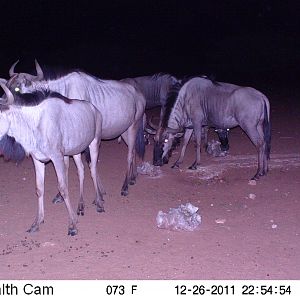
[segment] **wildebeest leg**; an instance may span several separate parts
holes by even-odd
[[[194,131],[196,147],[196,158],[195,162],[188,168],[194,170],[198,168],[196,167],[200,165],[200,161],[201,143],[202,128],[201,124],[196,124],[194,127]]]
[[[54,204],[59,203],[65,202],[64,201],[64,200],[59,191],[58,194],[54,197],[52,201]],[[68,177],[69,161],[69,157],[67,156],[65,156],[64,159],[65,166],[67,174],[67,179],[68,181]]]
[[[258,125],[257,127],[258,133],[260,137],[259,148],[259,152],[258,156],[259,156],[258,160],[260,161],[260,165],[259,167],[260,169],[259,176],[263,176],[267,174],[268,170],[268,159],[266,151],[267,145],[264,134],[263,123],[263,121],[261,121]]]
[[[186,148],[188,144],[190,139],[193,132],[193,129],[186,129],[184,136],[184,139],[182,147],[180,156],[179,158],[172,167],[173,168],[179,168],[179,166],[183,161],[184,156],[185,154]]]
[[[58,203],[62,203],[64,200],[59,191],[55,197],[54,197],[52,201],[54,204]]]
[[[128,177],[129,181],[128,183],[133,186],[136,182],[137,173],[136,162],[136,156],[135,141],[131,152],[132,154],[132,163],[128,163],[128,167],[130,176]],[[130,131],[130,129],[128,129],[122,136],[125,142],[128,147],[128,156],[129,154],[129,143],[132,143],[132,141],[130,141],[128,136]],[[128,173],[128,170],[127,171]]]
[[[45,170],[45,164],[33,158],[34,166],[35,166],[36,180],[36,191],[38,198],[38,211],[34,222],[28,231],[29,232],[34,232],[39,230],[39,226],[44,220],[44,190]]]
[[[133,125],[129,127],[127,131],[122,134],[122,137],[128,146],[127,165],[127,170],[125,180],[122,187],[121,191],[121,195],[126,196],[128,195],[128,185],[130,184],[134,184],[137,176],[137,172],[135,164],[135,148],[134,150],[137,131],[137,124],[134,125],[136,126]]]
[[[201,130],[202,130],[202,139],[204,143],[204,148],[207,149],[208,145],[208,130],[209,130],[208,126],[203,126]]]
[[[256,174],[251,178],[254,180],[258,180],[260,176],[262,176],[266,174],[267,170],[267,159],[265,154],[266,144],[264,140],[263,130],[262,128],[262,124],[259,123],[258,125],[254,127],[246,126],[241,126],[257,149],[258,157],[258,166]]]
[[[83,192],[84,174],[84,166],[81,158],[81,154],[76,154],[78,155],[74,155],[73,158],[77,168],[77,170],[79,181],[79,186],[80,190],[79,201],[77,211],[77,215],[84,215],[84,205]]]
[[[104,212],[104,202],[100,187],[102,186],[98,170],[97,169],[97,163],[99,154],[100,142],[101,141],[93,140],[91,144],[90,145],[91,160],[90,167],[91,175],[93,182],[95,190],[96,195],[95,200],[96,208],[97,212]]]
[[[69,220],[68,235],[72,236],[76,235],[78,231],[76,227],[77,219],[75,214],[72,208],[69,197],[68,185],[68,181],[66,177],[67,173],[65,169],[65,163],[63,157],[58,157],[52,158],[52,161],[54,165],[56,172],[58,180],[58,187],[61,194],[64,199],[64,202],[66,206],[69,216]]]
[[[159,123],[157,127],[156,132],[154,136],[153,158],[153,165],[156,166],[161,166],[165,163],[162,159],[163,150],[161,146],[161,138],[163,131],[163,120],[165,112],[165,109],[162,105],[160,113],[160,118]]]

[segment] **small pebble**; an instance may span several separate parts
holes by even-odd
[[[226,219],[219,218],[214,221],[218,224],[224,224],[226,221]]]
[[[248,184],[254,186],[257,184],[256,180],[249,180]]]
[[[252,193],[251,192],[248,196],[249,198],[253,200],[254,199],[256,198],[256,195]]]

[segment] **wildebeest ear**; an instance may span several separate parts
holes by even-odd
[[[3,78],[0,78],[0,83],[6,84],[7,82],[7,80]]]

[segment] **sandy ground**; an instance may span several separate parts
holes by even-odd
[[[0,160],[0,279],[300,279],[300,200],[299,196],[300,186],[300,116],[299,94],[290,90],[285,91],[263,90],[270,99],[272,111],[272,148],[269,174],[254,185],[250,185],[248,181],[256,170],[256,151],[248,138],[238,127],[230,132],[230,154],[223,158],[215,158],[203,153],[203,169],[191,172],[186,169],[194,161],[194,147],[190,144],[181,170],[172,170],[169,164],[161,168],[162,176],[154,177],[139,175],[136,186],[130,186],[129,197],[121,197],[120,190],[124,179],[126,160],[126,147],[124,143],[118,144],[116,140],[104,142],[101,147],[101,176],[107,192],[105,199],[105,213],[98,214],[92,204],[94,194],[90,177],[86,175],[85,190],[86,209],[84,216],[79,217],[78,235],[73,237],[67,236],[67,212],[63,204],[52,204],[51,200],[57,191],[56,179],[52,164],[48,164],[46,170],[45,222],[37,233],[30,234],[25,231],[32,225],[37,207],[32,159],[27,159],[19,166]],[[188,202],[198,207],[202,220],[199,230],[191,232],[181,232],[158,229],[156,225],[156,216],[159,210],[166,211]],[[75,166],[71,162],[70,173],[70,190],[73,207],[77,208],[78,184]],[[146,160],[151,162],[152,150],[152,144],[147,149]],[[176,152],[171,159],[171,163],[175,161]],[[216,138],[212,132],[209,138]]]

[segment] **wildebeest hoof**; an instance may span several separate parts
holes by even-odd
[[[132,185],[133,185],[137,182],[135,181],[137,180],[134,179],[130,180],[129,184]]]
[[[79,231],[75,228],[69,228],[68,231],[68,235],[73,236],[75,236],[78,232]]]
[[[52,202],[55,204],[64,202],[64,200],[60,193],[59,193],[53,198]]]
[[[78,209],[77,211],[77,215],[79,216],[81,216],[79,215],[84,216],[84,210]]]
[[[260,177],[264,175],[263,174],[257,173],[250,179],[253,180],[259,180]]]
[[[105,212],[104,207],[99,206],[98,205],[96,209],[98,213],[100,213]]]
[[[263,173],[258,173],[254,175],[251,179],[252,180],[259,180],[260,178],[261,177],[265,175],[264,171]]]
[[[36,225],[32,225],[27,231],[29,233],[31,233],[39,231],[39,226]]]
[[[128,191],[126,190],[122,190],[121,193],[122,196],[127,196],[128,195]]]
[[[179,169],[179,166],[176,162],[175,164],[171,166],[171,168],[178,169]]]
[[[195,165],[193,165],[188,168],[188,169],[192,170],[196,170],[197,168],[197,166]]]
[[[83,216],[84,214],[84,205],[83,204],[79,204],[77,210],[77,215],[79,215]]]

